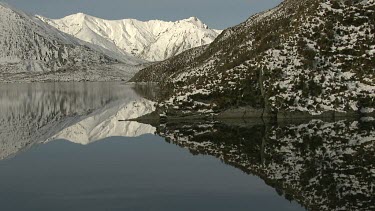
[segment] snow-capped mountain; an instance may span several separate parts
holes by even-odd
[[[208,45],[190,50],[168,60],[148,67],[136,74],[132,81],[159,81],[164,91],[160,105],[169,114],[187,114],[218,113],[235,108],[247,108],[240,117],[251,113],[258,117],[265,116],[288,118],[292,114],[301,117],[322,115],[328,117],[347,115],[375,115],[375,74],[374,70],[375,58],[375,0],[351,1],[321,0],[286,0],[275,8],[252,16],[248,20],[221,33],[215,41]]]
[[[211,29],[197,18],[193,17],[187,19],[174,22],[169,22],[157,20],[153,20],[144,22],[133,19],[115,20],[105,20],[81,13],[72,15],[59,19],[49,19],[41,16],[37,16],[41,20],[58,29],[64,32],[74,36],[80,39],[100,46],[110,51],[126,55],[133,55],[139,58],[151,61],[161,61],[178,54],[186,50],[211,43],[222,31]]]
[[[36,80],[46,75],[50,75],[45,80],[51,79],[55,80],[59,80],[65,76],[71,76],[75,73],[80,73],[85,72],[81,78],[77,76],[75,80],[82,80],[85,76],[90,77],[97,75],[104,75],[116,76],[119,78],[129,75],[126,69],[126,65],[133,66],[144,62],[132,56],[124,57],[98,46],[83,41],[73,37],[54,28],[43,22],[38,18],[31,16],[4,3],[0,3],[0,80],[27,80],[29,79]]]

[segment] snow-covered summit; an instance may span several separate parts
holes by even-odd
[[[41,20],[62,31],[83,40],[100,46],[108,50],[126,55],[130,54],[142,59],[150,61],[161,61],[178,54],[186,50],[211,43],[222,31],[211,29],[196,17],[192,17],[174,22],[170,22],[158,20],[142,21],[134,19],[112,20],[106,20],[81,13],[77,13],[60,19],[49,19],[44,17],[36,16]]]
[[[0,3],[0,81],[37,81],[43,78],[46,80],[63,80],[67,76],[77,75],[73,80],[86,80],[87,77],[97,80],[104,80],[103,76],[110,76],[117,79],[126,79],[133,73],[136,65],[146,62],[131,55],[126,55],[108,50],[97,45],[83,41],[61,31],[47,24],[36,17],[23,12],[10,6],[5,3]]]
[[[184,19],[176,22],[181,23],[181,22],[184,23],[182,22],[190,23],[194,25],[199,28],[203,28],[208,29],[208,26],[201,21],[201,20],[196,17],[192,17],[185,19]],[[222,31],[218,30],[216,31],[220,32]]]

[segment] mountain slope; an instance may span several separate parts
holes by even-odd
[[[120,78],[129,73],[121,69],[127,69],[119,64],[125,62],[130,65],[137,65],[139,59],[131,58],[123,60],[107,50],[79,40],[71,36],[61,32],[37,19],[13,8],[4,3],[0,3],[0,50],[0,76],[1,80],[38,80],[38,77],[49,75],[45,80],[60,80],[64,77],[61,75],[70,76],[74,72],[88,72],[82,75],[86,77],[90,77],[96,74],[105,72],[110,76],[117,76]],[[82,81],[82,77],[74,79]]]
[[[108,50],[125,55],[133,55],[149,61],[161,61],[178,54],[188,49],[199,46],[211,43],[218,35],[222,31],[210,29],[198,19],[194,17],[187,19],[174,22],[168,22],[155,20],[144,22],[132,19],[116,20],[106,20],[90,16],[82,13],[78,13],[61,19],[49,19],[44,17],[38,16],[41,20],[64,32],[72,35],[80,39],[100,46]]]
[[[261,116],[277,115],[281,117],[287,112],[302,112],[311,115],[318,115],[330,112],[347,114],[352,113],[375,113],[375,74],[374,70],[375,58],[375,41],[374,37],[375,27],[375,4],[373,0],[340,1],[332,0],[286,0],[276,8],[253,16],[243,23],[226,30],[211,44],[186,53],[180,57],[175,57],[162,63],[151,66],[141,71],[134,77],[132,81],[152,81],[161,82],[164,92],[162,103],[158,106],[170,113],[218,112],[235,107],[249,107]],[[161,77],[151,77],[163,73]]]

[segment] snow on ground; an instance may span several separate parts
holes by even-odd
[[[375,81],[373,64],[374,38],[374,26],[371,18],[374,12],[374,1],[363,1],[348,7],[346,3],[341,2],[334,6],[334,0],[316,1],[316,5],[300,1],[287,1],[274,9],[254,16],[242,24],[225,30],[220,38],[206,48],[200,55],[186,63],[176,60],[181,63],[163,83],[170,89],[170,93],[161,105],[167,109],[193,112],[199,110],[199,105],[204,105],[203,112],[215,108],[215,103],[221,102],[223,109],[235,105],[239,102],[256,107],[264,106],[251,103],[262,100],[273,112],[286,111],[300,111],[315,115],[320,115],[327,111],[351,114],[360,112],[369,113],[374,111],[375,101]],[[277,28],[279,25],[278,31],[267,30],[262,34],[257,34],[257,30],[263,26]],[[299,11],[294,14],[288,11],[295,6],[300,6]],[[317,6],[315,10],[309,10],[312,5]],[[174,63],[172,62],[170,69],[174,70]],[[269,43],[261,42],[266,39]],[[278,26],[272,24],[278,22]],[[256,99],[250,97],[254,95]]]

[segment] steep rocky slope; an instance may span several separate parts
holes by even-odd
[[[125,63],[130,67],[139,63],[140,59],[130,58],[121,58],[106,49],[81,41],[71,36],[61,32],[44,23],[37,18],[28,15],[4,3],[0,3],[0,81],[25,80],[56,80],[65,80],[64,76],[68,77],[77,73],[86,72],[83,74],[78,74],[74,80],[91,79],[98,75],[114,76],[121,78],[131,75],[130,72],[134,73],[134,68],[127,70]],[[96,77],[99,81],[107,78]]]
[[[221,31],[208,28],[202,21],[194,17],[174,22],[168,22],[157,20],[153,20],[144,22],[133,19],[115,20],[106,20],[94,17],[86,14],[79,13],[60,19],[49,19],[44,17],[38,16],[41,20],[62,31],[83,40],[100,46],[110,51],[127,56],[132,55],[150,61],[161,61],[191,48],[211,43],[218,35]]]
[[[342,115],[358,113],[374,113],[375,109],[375,11],[375,0],[355,0],[351,1],[327,0],[287,0],[275,8],[253,16],[243,23],[224,31],[212,44],[188,51],[178,56],[140,71],[132,80],[160,82],[164,90],[159,107],[168,114],[214,113],[234,107],[246,107],[256,111],[259,116],[278,115],[282,117],[284,112],[302,112],[312,116],[330,112]]]

